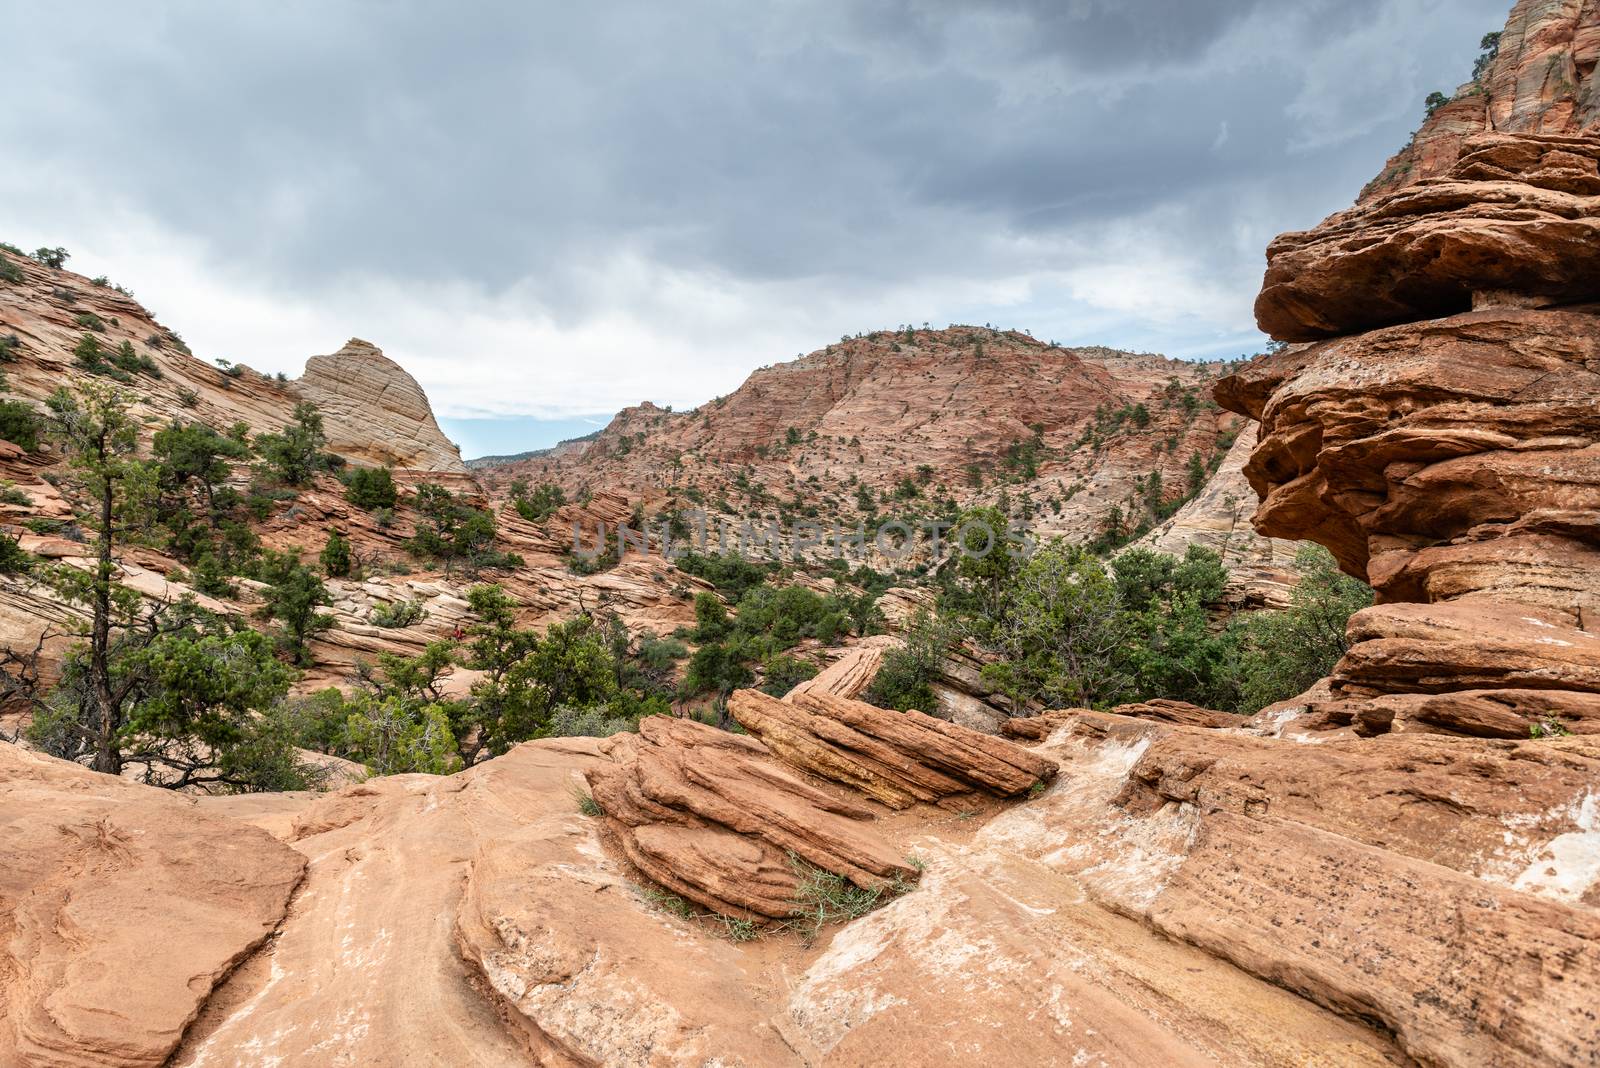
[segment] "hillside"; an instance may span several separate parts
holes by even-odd
[[[593,440],[568,443],[550,454],[484,468],[481,475],[498,490],[517,479],[558,484],[569,498],[598,488],[625,494],[649,512],[696,508],[742,520],[810,520],[849,527],[875,519],[945,516],[973,505],[998,505],[1041,538],[1130,540],[1181,506],[1217,468],[1242,423],[1210,400],[1208,391],[1222,367],[1096,348],[1063,348],[1011,331],[957,325],[943,330],[882,331],[842,340],[810,355],[756,371],[735,392],[683,413],[647,403],[622,411]]]
[[[327,577],[329,626],[311,635],[297,691],[357,685],[359,664],[373,665],[385,654],[418,655],[432,641],[448,639],[466,619],[465,590],[480,578],[502,582],[531,621],[563,620],[583,607],[613,611],[638,632],[668,633],[690,617],[681,589],[699,586],[658,558],[634,558],[603,574],[580,576],[569,568],[570,541],[556,524],[548,533],[510,513],[496,516],[495,551],[522,559],[521,566],[483,571],[416,555],[409,542],[429,522],[416,508],[418,486],[443,485],[466,507],[495,509],[433,417],[427,398],[413,378],[371,344],[354,338],[332,355],[310,357],[300,378],[270,377],[238,365],[213,366],[192,355],[178,333],[162,324],[129,293],[9,251],[0,251],[0,336],[9,403],[34,413],[42,429],[32,450],[0,440],[0,473],[7,483],[0,504],[0,528],[19,538],[18,548],[41,561],[88,569],[93,546],[86,500],[69,490],[73,470],[43,427],[44,401],[61,386],[100,382],[124,391],[146,456],[158,431],[171,426],[202,427],[244,442],[294,426],[298,403],[315,404],[336,469],[314,471],[302,486],[263,475],[261,458],[245,452],[224,464],[215,489],[238,502],[213,513],[200,541],[171,525],[207,508],[190,487],[164,491],[156,509],[172,513],[164,521],[143,517],[118,554],[117,583],[157,606],[193,596],[205,608],[249,620],[263,608],[263,586],[253,571],[265,551],[292,551],[314,565],[332,533],[346,539],[354,566],[348,575]],[[24,652],[43,639],[41,673],[48,683],[83,614],[32,573],[0,574],[0,645]],[[358,507],[340,477],[359,467],[389,466],[398,488],[392,508]],[[586,508],[570,507],[560,518],[589,524],[626,518],[625,503],[601,493]],[[421,618],[404,626],[379,626],[372,620],[413,602]],[[206,554],[226,561],[223,574],[203,574]]]

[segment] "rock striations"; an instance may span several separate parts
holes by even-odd
[[[311,357],[295,385],[304,397],[318,405],[324,416],[331,448],[371,463],[440,472],[465,473],[458,449],[439,428],[426,395],[411,376],[370,343],[352,338],[336,354]]]
[[[1600,45],[1600,13],[1592,3],[1527,1],[1517,4],[1482,88],[1487,128],[1433,153],[1427,171],[1397,188],[1370,188],[1362,202],[1305,233],[1284,235],[1272,244],[1257,314],[1263,329],[1285,340],[1314,342],[1256,361],[1215,388],[1223,406],[1260,420],[1260,440],[1243,471],[1262,499],[1254,523],[1264,535],[1325,543],[1348,572],[1370,581],[1380,602],[1351,621],[1352,650],[1333,675],[1331,722],[1377,729],[1446,729],[1525,736],[1530,728],[1593,730],[1600,721],[1600,680],[1592,670],[1600,641],[1600,346],[1600,164],[1593,70]],[[1450,715],[1438,694],[1465,693],[1460,715]]]

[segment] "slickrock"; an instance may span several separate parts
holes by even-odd
[[[617,736],[611,747],[612,763],[587,773],[594,800],[605,813],[628,859],[651,879],[681,896],[723,915],[754,920],[785,920],[796,913],[802,876],[795,859],[844,878],[862,889],[880,889],[893,880],[914,881],[916,873],[868,824],[872,811],[809,786],[781,766],[760,743],[692,721],[657,716],[642,721],[638,734]]]
[[[1600,974],[1600,869],[1594,862],[1600,750],[1575,738],[1553,744],[1397,735],[1316,745],[1124,720],[1091,712],[1052,751],[1064,760],[1063,783],[1038,803],[1005,815],[988,829],[1030,850],[1055,849],[1098,900],[1340,1012],[1377,1023],[1422,1063],[1588,1064],[1600,1039],[1592,1004]],[[1123,781],[1108,811],[1084,810],[1088,787],[1071,788],[1118,753]],[[1072,827],[1067,849],[1049,831]]]
[[[915,711],[897,712],[818,692],[795,695],[792,701],[781,701],[755,690],[740,690],[731,696],[727,707],[736,720],[783,760],[821,777],[854,787],[891,808],[904,809],[918,802],[934,802],[979,792],[1013,798],[1054,778],[1056,766],[1013,743]]]
[[[736,945],[698,932],[648,906],[629,867],[609,858],[598,840],[599,821],[580,815],[572,795],[585,770],[606,762],[597,739],[565,739],[532,743],[454,777],[396,776],[361,784],[312,803],[279,795],[205,799],[204,806],[265,827],[292,823],[292,845],[309,860],[308,875],[279,937],[235,975],[205,1009],[172,1063],[181,1068],[275,1064],[439,1065],[599,1064],[625,1066],[710,1063],[793,1064],[792,1054],[763,1017]]]
[[[0,744],[0,1065],[137,1067],[164,1065],[213,989],[275,930],[304,871],[304,859],[263,832],[197,810],[189,799],[85,770],[75,765]]]
[[[331,449],[371,463],[427,471],[465,473],[458,448],[440,430],[425,393],[408,372],[387,358],[376,346],[360,339],[351,339],[336,353],[308,358],[303,374],[294,383],[300,393],[322,409]]]

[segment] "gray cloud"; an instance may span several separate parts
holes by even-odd
[[[0,24],[12,47],[0,135],[15,166],[0,186],[22,229],[51,225],[50,243],[110,248],[130,217],[187,248],[192,268],[300,310],[357,303],[381,318],[375,291],[454,308],[550,327],[536,365],[559,359],[563,334],[627,319],[664,342],[660,368],[617,377],[633,389],[712,385],[687,352],[721,345],[717,375],[741,360],[725,332],[742,318],[667,303],[658,279],[698,278],[702,291],[754,301],[745,318],[782,320],[795,348],[812,348],[840,332],[974,311],[1057,335],[1092,321],[1112,344],[1158,343],[1186,356],[1244,339],[1265,238],[1345,205],[1419,120],[1423,95],[1463,79],[1481,33],[1502,23],[1507,0],[901,0],[867,4],[690,0],[680,3],[350,3],[8,6]],[[1094,304],[1052,285],[1157,262],[1173,288],[1207,294],[1175,325],[1132,313],[1139,296]],[[746,367],[789,355],[770,334],[751,332]],[[181,327],[195,297],[170,288],[162,309]],[[419,328],[388,343],[413,351],[437,332]],[[829,316],[887,314],[887,321],[834,322]],[[506,410],[504,397],[450,402]],[[639,284],[617,284],[624,261]]]

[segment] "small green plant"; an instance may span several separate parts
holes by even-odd
[[[1537,721],[1529,726],[1530,737],[1536,739],[1569,736],[1571,732],[1560,717],[1554,713],[1547,713]]]
[[[42,426],[37,412],[29,405],[21,401],[5,400],[0,402],[0,439],[8,441],[29,452],[37,450],[41,441]]]
[[[427,618],[428,612],[420,601],[406,600],[392,603],[383,603],[375,606],[369,616],[369,622],[376,626],[388,629],[409,627]]]
[[[66,261],[70,256],[66,249],[59,247],[52,248],[42,247],[32,252],[31,257],[40,263],[53,269],[61,269]]]
[[[1045,782],[1041,780],[1036,782],[1028,788],[1027,796],[1029,800],[1036,799],[1044,793],[1047,787]]]
[[[596,818],[604,815],[604,811],[589,791],[573,782],[570,789],[579,812],[586,817]],[[682,898],[671,897],[682,906]],[[648,898],[652,891],[648,889],[644,892]],[[652,903],[661,904],[652,897]]]
[[[647,902],[653,906],[685,920],[693,919],[696,915],[693,906],[683,898],[659,887],[641,887],[640,892]]]
[[[861,917],[913,889],[914,883],[898,877],[881,887],[869,888],[860,887],[840,876],[817,867],[791,852],[787,862],[797,881],[792,923],[807,944],[813,943],[824,926],[836,922],[845,922]]]
[[[200,399],[200,395],[190,387],[182,386],[178,388],[177,397],[180,403],[187,408],[193,408],[198,406]]]
[[[25,276],[19,267],[8,259],[0,256],[0,281],[14,284],[22,282]]]
[[[6,483],[0,484],[0,503],[17,506],[27,506],[31,504],[30,496],[7,481]]]
[[[349,540],[336,531],[330,531],[319,559],[325,573],[331,577],[347,577],[351,574],[353,562]]]
[[[0,532],[0,574],[24,574],[31,571],[35,562],[34,557],[21,548],[19,538]]]
[[[740,943],[752,941],[760,937],[760,929],[755,922],[749,919],[730,917],[719,913],[717,917],[723,926],[725,935],[731,942]]]
[[[392,509],[397,501],[397,490],[393,480],[391,470],[387,467],[359,467],[351,471],[347,480],[346,498],[357,507],[369,510],[383,508]]]
[[[92,312],[85,312],[77,314],[74,320],[77,325],[83,329],[98,332],[104,332],[106,328],[106,323],[101,317]]]

